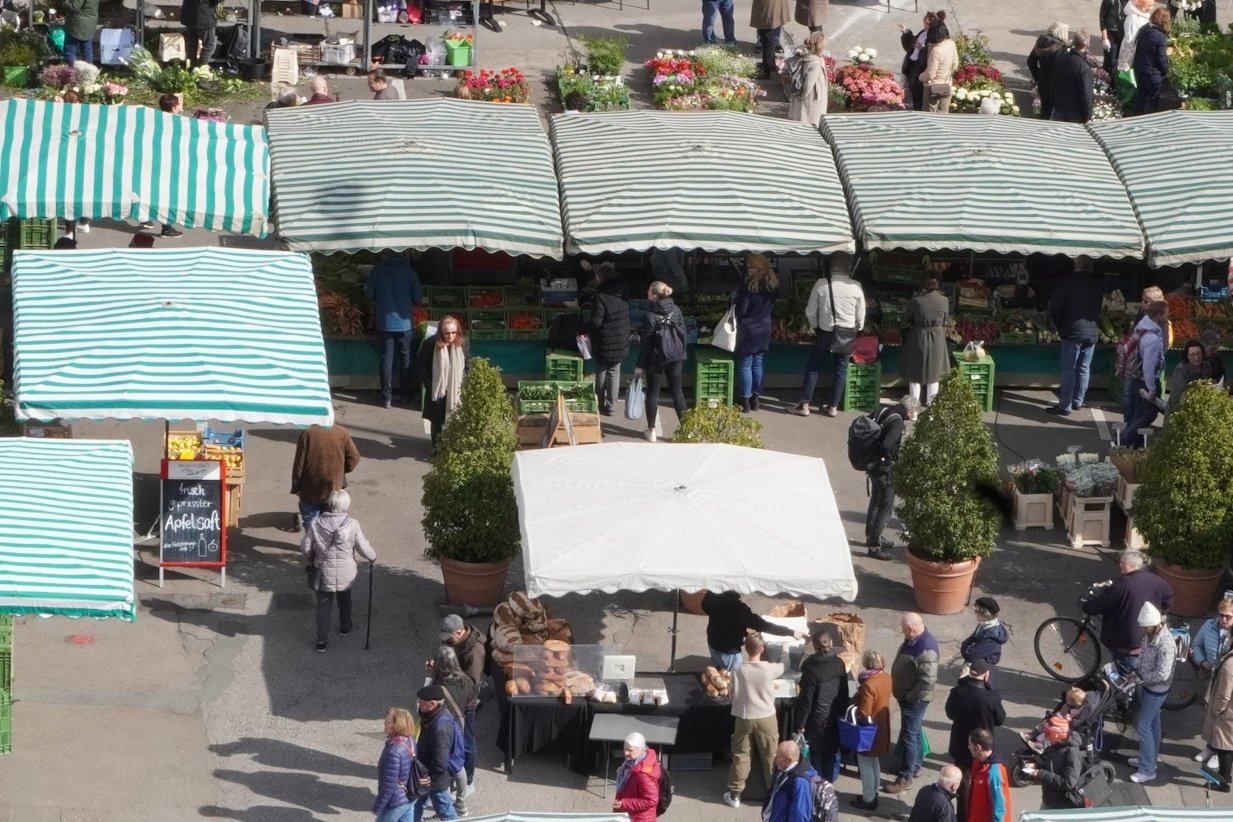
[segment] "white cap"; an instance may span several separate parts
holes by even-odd
[[[1151,627],[1160,625],[1162,621],[1161,611],[1150,602],[1145,602],[1141,608],[1137,619],[1138,625],[1142,627]]]

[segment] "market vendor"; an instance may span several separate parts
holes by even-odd
[[[709,617],[706,632],[711,663],[717,668],[723,670],[732,670],[739,666],[742,660],[741,648],[748,629],[780,636],[792,636],[798,640],[806,638],[803,632],[775,624],[754,613],[736,591],[712,592],[708,591],[703,598],[701,605],[703,612]]]

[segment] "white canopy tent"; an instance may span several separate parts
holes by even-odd
[[[661,590],[729,590],[855,600],[857,587],[845,531],[822,459],[736,446],[707,444],[654,445],[617,443],[516,453],[512,471],[519,512],[527,592],[532,596],[558,596],[570,593]]]

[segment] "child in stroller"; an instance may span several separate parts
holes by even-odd
[[[1039,723],[1033,731],[1021,731],[1020,736],[1029,747],[1037,754],[1043,753],[1045,746],[1044,732],[1050,717],[1057,716],[1067,720],[1072,732],[1088,733],[1091,729],[1087,727],[1096,718],[1101,696],[1100,691],[1088,691],[1073,685],[1065,691],[1062,702]]]

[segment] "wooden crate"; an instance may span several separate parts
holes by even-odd
[[[52,422],[47,423],[28,421],[24,425],[24,436],[34,438],[55,438],[72,439],[71,425]]]
[[[539,447],[547,424],[550,418],[549,414],[530,414],[520,416],[517,429],[520,449],[534,449]],[[587,444],[596,444],[602,442],[602,433],[599,414],[571,412],[569,416],[574,429],[576,443],[580,445]],[[550,447],[570,445],[569,439],[563,427],[559,427]]]
[[[1099,545],[1103,547],[1109,547],[1110,517],[1114,497],[1079,497],[1070,495],[1070,508],[1067,518],[1067,529],[1072,549],[1087,545]]]
[[[231,527],[239,527],[239,517],[242,504],[242,498],[243,482],[242,478],[236,478],[228,477],[226,481],[227,499],[227,509],[226,526]]]
[[[1013,495],[1014,501],[1014,526],[1017,531],[1023,531],[1028,528],[1037,527],[1051,528],[1053,524],[1053,497],[1052,493],[1036,494],[1022,494],[1015,490]]]

